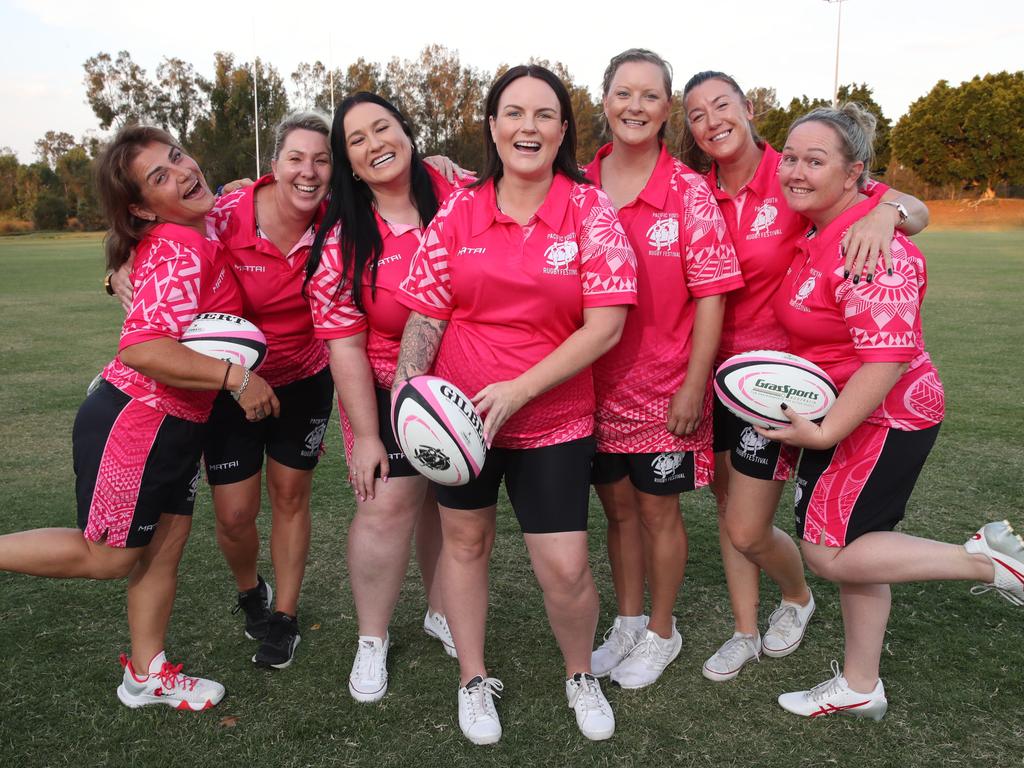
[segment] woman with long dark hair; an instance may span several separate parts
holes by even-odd
[[[586,183],[575,162],[576,128],[567,89],[550,70],[534,65],[513,67],[495,81],[486,97],[483,130],[486,163],[475,186],[453,194],[430,223],[398,299],[412,310],[403,334],[395,382],[432,370],[467,392],[484,415],[484,434],[490,448],[482,475],[463,487],[435,487],[444,535],[440,568],[441,590],[460,661],[459,722],[464,735],[476,745],[498,742],[502,729],[492,700],[503,684],[489,675],[484,660],[489,555],[494,539],[498,488],[503,478],[543,593],[549,621],[565,662],[565,692],[582,734],[591,739],[608,739],[614,731],[614,717],[589,664],[598,611],[598,597],[589,566],[586,532],[593,439],[594,396],[590,365],[618,341],[628,306],[636,302],[635,258],[607,196]]]

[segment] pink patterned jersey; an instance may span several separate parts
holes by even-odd
[[[762,158],[752,180],[733,196],[719,188],[717,166],[713,166],[707,178],[720,206],[737,253],[745,285],[729,295],[723,325],[718,362],[738,353],[759,349],[787,350],[788,336],[777,322],[771,308],[773,299],[792,261],[797,241],[810,227],[810,223],[801,215],[791,210],[784,199],[777,173],[782,155],[765,143]],[[868,192],[872,195],[882,195],[889,187],[875,182],[869,182]]]
[[[824,230],[797,240],[798,251],[775,299],[774,310],[791,339],[791,351],[822,366],[841,390],[861,365],[870,362],[908,362],[909,367],[876,410],[865,422],[907,431],[924,429],[941,422],[944,414],[944,388],[924,347],[920,311],[927,284],[925,261],[918,248],[899,232],[892,241],[893,275],[879,273],[872,282],[862,281],[857,285],[843,277],[844,258],[840,245],[844,232],[877,205],[880,199],[877,195],[862,201],[836,218]]]
[[[449,321],[435,363],[434,374],[449,379],[472,397],[488,384],[515,378],[546,357],[582,325],[584,309],[606,306],[630,305],[636,302],[636,263],[634,253],[610,201],[599,189],[577,183],[557,173],[546,199],[525,227],[498,210],[493,182],[454,193],[429,226],[398,297],[399,302],[424,315]],[[531,448],[562,443],[592,434],[595,402],[591,371],[589,367],[525,405],[503,427],[494,440],[496,447]]]
[[[698,450],[711,444],[711,396],[705,397],[705,414],[696,433],[679,438],[666,429],[670,401],[685,379],[691,347],[697,299],[741,288],[743,280],[722,214],[705,179],[672,157],[663,146],[653,173],[638,197],[617,212],[637,258],[638,305],[630,311],[619,343],[593,366],[597,403],[595,432],[599,451],[615,453],[644,453]],[[600,148],[593,162],[584,169],[588,178],[601,185],[601,160],[611,154],[612,144]]]
[[[241,285],[244,316],[259,327],[267,338],[268,354],[258,373],[272,386],[280,386],[310,377],[328,365],[327,351],[323,342],[315,337],[308,303],[302,291],[308,254],[316,231],[312,225],[287,255],[283,253],[259,230],[254,209],[256,190],[275,183],[272,174],[258,180],[256,184],[221,197],[211,213],[219,238],[226,248],[227,258]]]
[[[377,386],[389,390],[393,383],[402,333],[410,310],[398,302],[396,296],[399,286],[408,275],[411,261],[420,244],[422,231],[419,227],[390,224],[376,214],[383,250],[378,263],[375,292],[371,288],[371,273],[367,267],[362,275],[361,298],[366,314],[359,311],[352,298],[350,273],[345,273],[340,247],[340,225],[334,225],[325,242],[320,263],[309,285],[313,323],[317,337],[323,339],[344,338],[367,330],[367,353]],[[455,187],[427,165],[439,204],[443,204]]]
[[[189,228],[169,223],[159,224],[151,229],[137,247],[131,277],[134,293],[132,306],[124,322],[118,352],[132,345],[160,338],[179,339],[197,314],[207,312],[242,313],[242,300],[236,279],[228,268],[221,245],[212,234],[212,220],[208,217],[209,238]],[[106,380],[129,396],[157,410],[185,420],[203,423],[208,417],[217,392],[180,389],[162,384],[123,364],[118,356],[102,372]]]

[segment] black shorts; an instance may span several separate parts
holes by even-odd
[[[741,474],[756,479],[785,481],[791,476],[800,455],[799,449],[766,439],[757,433],[754,427],[728,410],[716,397],[713,408],[713,448],[715,453],[729,452],[732,468]]]
[[[406,477],[415,476],[419,474],[408,460],[394,434],[391,422],[391,397],[389,391],[375,386],[375,391],[379,436],[387,452],[389,467],[389,477]],[[348,418],[339,400],[339,409],[340,421],[345,447],[346,462],[350,462],[354,441],[354,435]],[[380,477],[380,467],[375,472],[375,477]]]
[[[85,537],[94,542],[104,541],[111,547],[143,547],[152,539],[162,514],[192,515],[199,475],[199,459],[204,425],[171,416],[133,399],[102,379],[80,407],[73,428],[73,453],[76,478],[77,522]]]
[[[238,482],[258,474],[262,468],[264,453],[282,465],[299,470],[313,470],[318,463],[323,439],[333,406],[333,381],[328,367],[309,377],[274,389],[280,403],[280,417],[271,416],[257,422],[248,422],[243,411],[228,392],[221,392],[216,399],[203,442],[203,451],[208,481],[212,486]]]
[[[938,435],[939,425],[919,431],[905,431],[864,423],[832,449],[824,451],[804,450],[797,473],[795,500],[796,530],[799,537],[813,543],[823,543],[832,547],[844,547],[867,532],[893,530],[905,515],[906,505],[926,459]]]
[[[631,454],[597,452],[593,463],[591,482],[595,485],[614,483],[628,476],[633,486],[642,492],[656,496],[675,495],[700,487],[698,475],[708,477],[708,473],[698,472],[701,464],[710,464],[712,459],[708,452],[672,451],[666,452]]]
[[[589,478],[597,441],[591,436],[555,445],[524,449],[492,448],[488,452],[481,476],[466,485],[454,487],[433,484],[438,505],[453,509],[470,510],[485,508],[496,504],[501,481],[503,477],[510,500],[523,533],[551,533],[587,530],[589,499]]]

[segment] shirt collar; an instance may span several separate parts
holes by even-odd
[[[746,190],[751,190],[762,200],[769,196],[777,173],[781,155],[765,141],[761,159],[752,179],[734,195],[730,195],[720,187],[717,164],[713,163],[707,178],[717,200],[723,200],[741,196]]]
[[[674,160],[662,142],[658,159],[649,179],[636,198],[659,210],[664,209],[670,188],[670,182],[674,166]],[[587,167],[588,177],[596,186],[601,187],[601,161],[612,153],[613,143],[607,143],[598,150],[592,163]]]

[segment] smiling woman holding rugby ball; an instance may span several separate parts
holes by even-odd
[[[135,297],[124,324],[117,357],[104,369],[101,380],[80,408],[74,425],[73,444],[80,529],[42,529],[0,536],[0,569],[45,577],[109,579],[127,577],[127,613],[132,657],[121,656],[125,674],[117,696],[129,708],[161,703],[178,709],[201,710],[217,704],[225,693],[220,683],[182,674],[182,665],[168,663],[163,647],[176,591],[178,565],[189,533],[198,474],[202,435],[217,389],[229,389],[239,403],[230,402],[246,418],[254,422],[278,411],[278,401],[265,380],[243,368],[194,352],[177,341],[199,312],[241,313],[239,290],[207,217],[215,201],[199,168],[170,135],[157,128],[130,125],[120,131],[98,161],[97,186],[110,229],[106,243],[108,267],[117,270],[135,248],[136,256],[131,276]]]
[[[817,109],[794,122],[782,153],[779,180],[788,205],[814,225],[797,242],[798,251],[774,300],[775,313],[790,339],[792,352],[822,366],[840,389],[839,399],[819,425],[788,410],[793,426],[772,430],[756,428],[763,438],[804,449],[798,468],[796,498],[797,530],[808,566],[818,575],[839,584],[845,634],[845,660],[842,670],[833,662],[835,676],[811,689],[780,695],[779,704],[790,712],[809,717],[839,713],[881,720],[888,706],[878,668],[891,604],[890,583],[957,578],[984,582],[1018,605],[1024,605],[1024,544],[1005,521],[986,524],[962,547],[894,532],[936,436],[945,410],[942,386],[923,344],[920,310],[927,284],[924,257],[908,239],[898,233],[891,242],[892,272],[858,284],[844,279],[842,239],[848,228],[880,203],[862,193],[872,159],[875,118],[855,103],[837,109]]]
[[[485,166],[478,183],[451,196],[429,226],[397,299],[412,309],[402,340],[395,382],[432,370],[467,393],[485,416],[484,435],[491,445],[481,477],[461,487],[435,487],[444,533],[440,571],[445,606],[460,662],[459,721],[464,735],[476,745],[498,742],[502,729],[492,700],[503,684],[489,675],[483,660],[488,596],[488,560],[494,539],[497,492],[503,476],[543,593],[548,617],[565,662],[565,691],[582,733],[590,739],[607,739],[614,731],[614,716],[591,670],[590,655],[598,614],[598,597],[589,566],[586,534],[594,407],[590,364],[615,344],[636,294],[635,257],[611,204],[602,192],[586,184],[575,162],[576,128],[566,87],[547,68],[515,66],[495,81],[485,101]]]

